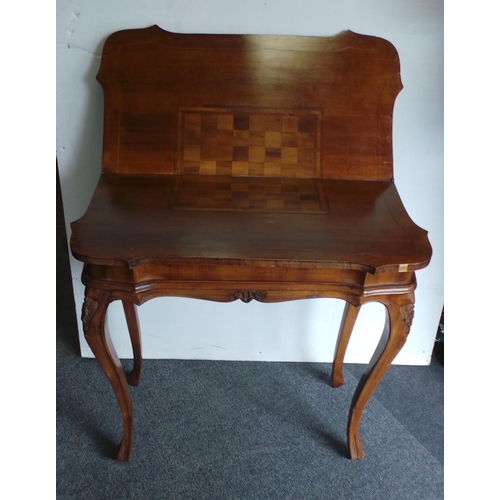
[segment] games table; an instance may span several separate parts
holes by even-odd
[[[137,306],[154,297],[175,296],[226,302],[235,300],[273,302],[322,297],[340,298],[346,301],[333,363],[332,386],[343,385],[342,363],[360,305],[374,300],[385,305],[387,320],[381,341],[354,394],[348,418],[347,439],[351,459],[365,456],[359,438],[359,420],[368,400],[407,338],[413,317],[415,272],[430,263],[431,249],[426,232],[411,222],[393,182],[392,116],[395,99],[401,88],[398,53],[387,40],[346,31],[332,37],[214,35],[173,34],[154,27],[116,32],[105,41],[98,79],[104,90],[104,132],[102,174],[85,216],[72,223],[71,251],[84,264],[82,278],[86,290],[82,317],[84,336],[114,389],[123,417],[123,437],[116,459],[129,461],[132,441],[132,404],[127,384],[138,385],[142,361]],[[109,303],[116,300],[122,301],[133,347],[134,367],[127,380],[104,323]]]

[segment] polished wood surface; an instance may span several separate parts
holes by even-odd
[[[364,457],[359,436],[359,421],[369,398],[407,338],[413,315],[415,272],[430,263],[431,251],[426,232],[411,221],[394,185],[392,163],[392,108],[401,86],[398,53],[386,40],[346,31],[334,37],[281,37],[226,35],[178,35],[153,27],[115,33],[106,40],[98,78],[105,92],[103,172],[86,213],[72,224],[71,248],[74,256],[84,263],[82,280],[86,287],[82,316],[85,337],[114,389],[122,415],[124,433],[117,460],[129,460],[132,446],[132,409],[127,380],[106,329],[105,317],[109,302],[122,300],[134,354],[134,368],[128,376],[128,384],[138,385],[141,371],[141,340],[136,306],[158,296],[177,296],[227,302],[235,300],[273,302],[320,297],[340,298],[347,301],[332,364],[332,386],[343,385],[342,364],[360,306],[372,300],[385,304],[387,323],[378,347],[354,395],[348,417],[347,438],[351,459]]]
[[[276,266],[309,269],[354,269],[372,273],[399,271],[400,265],[411,271],[427,266],[430,255],[426,232],[416,226],[407,215],[393,183],[389,181],[349,181],[325,179],[302,179],[234,178],[223,176],[162,176],[106,174],[101,177],[90,206],[85,215],[76,223],[72,239],[72,253],[85,263],[136,267],[141,264],[252,265],[262,267]]]
[[[384,40],[347,31],[333,37],[250,36],[234,35],[184,35],[165,32],[156,26],[141,30],[126,30],[111,35],[105,43],[98,79],[104,88],[105,102],[103,170],[107,172],[134,173],[207,173],[213,166],[202,166],[201,162],[248,162],[248,175],[293,176],[380,180],[392,180],[392,114],[395,97],[402,88],[398,55],[393,46]],[[234,157],[228,150],[228,146],[267,147],[261,132],[268,132],[267,157],[257,150],[246,161],[236,152]],[[226,164],[215,167],[217,173],[246,175],[246,167]],[[278,159],[278,148],[297,149],[297,167],[286,169],[286,165],[294,165],[294,151],[282,151]],[[266,164],[271,163],[274,155],[277,165],[266,174]],[[223,147],[218,153],[208,151],[215,145]],[[270,132],[282,132],[281,143],[278,136]]]

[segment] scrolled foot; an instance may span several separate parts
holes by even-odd
[[[120,444],[117,454],[115,458],[118,461],[127,462],[130,460],[131,452],[131,441],[132,440],[123,438]]]
[[[350,459],[353,460],[361,460],[365,458],[365,454],[361,445],[358,434],[352,435],[352,436],[348,434],[348,444]]]

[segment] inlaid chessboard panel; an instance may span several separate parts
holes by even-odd
[[[321,111],[317,110],[274,110],[262,109],[198,108],[181,110],[179,123],[178,170],[180,174],[274,177],[292,177],[311,178],[320,176]]]
[[[314,179],[270,178],[244,178],[236,176],[227,177],[211,176],[183,176],[172,190],[169,199],[169,208],[176,210],[212,210],[235,211],[241,210],[250,211],[267,211],[271,212],[319,214],[328,212],[328,205],[327,198],[320,188],[320,184]]]

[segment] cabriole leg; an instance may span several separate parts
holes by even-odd
[[[362,413],[370,397],[390,366],[392,362],[403,346],[408,335],[413,317],[414,297],[413,292],[402,295],[395,295],[376,298],[370,298],[370,300],[377,300],[386,306],[386,322],[383,334],[378,346],[365,372],[361,378],[354,394],[350,409],[347,430],[349,451],[351,459],[362,459],[365,455],[359,439],[359,424]]]
[[[121,411],[123,423],[123,438],[116,457],[118,461],[128,461],[130,457],[132,436],[132,411],[130,395],[124,372],[109,335],[105,322],[106,313],[110,300],[109,292],[86,287],[85,298],[82,311],[82,319],[84,334],[88,344],[109,380],[116,395]]]
[[[332,369],[332,383],[333,387],[339,387],[344,384],[343,371],[343,367],[344,359],[349,340],[351,336],[356,319],[360,308],[359,306],[355,306],[348,302],[346,302],[341,324],[337,340]]]
[[[139,322],[138,321],[137,306],[131,302],[126,301],[122,301],[127,324],[131,341],[133,351],[134,363],[133,370],[126,376],[130,385],[135,386],[139,385],[140,374],[141,376],[142,360],[141,337]]]

